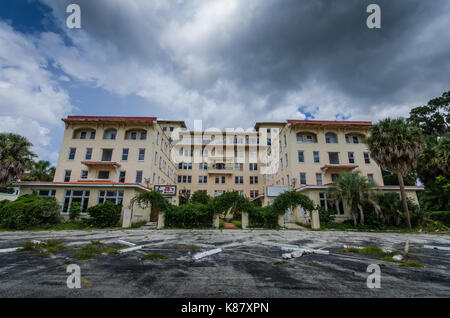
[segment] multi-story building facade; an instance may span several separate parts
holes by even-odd
[[[216,130],[187,130],[183,121],[158,120],[154,117],[125,117],[69,116],[64,119],[65,131],[53,182],[20,182],[21,194],[37,191],[41,195],[54,195],[62,206],[61,215],[67,215],[73,201],[81,202],[84,208],[108,200],[123,206],[124,216],[131,216],[130,223],[153,218],[149,212],[132,205],[131,200],[137,193],[154,189],[162,191],[173,204],[178,204],[180,195],[190,195],[197,191],[204,191],[211,196],[216,196],[228,191],[237,191],[252,200],[262,200],[264,204],[269,204],[271,200],[269,188],[278,187],[302,192],[318,204],[327,208],[332,207],[342,219],[350,217],[344,202],[330,202],[326,197],[326,189],[341,171],[360,170],[363,175],[377,183],[384,191],[398,191],[398,187],[384,187],[381,169],[370,157],[370,152],[365,142],[371,126],[371,122],[289,120],[285,122],[271,122],[257,123],[252,130],[228,130],[224,132]],[[299,208],[286,214],[285,220],[289,222],[307,220],[308,216]],[[408,196],[417,201],[415,191],[421,187],[408,187]]]

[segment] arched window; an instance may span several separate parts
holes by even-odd
[[[334,133],[326,133],[325,135],[326,143],[330,144],[331,143],[338,143],[338,139],[336,134]]]
[[[112,128],[110,129],[105,130],[103,139],[110,140],[114,140],[116,139],[117,131],[117,130]]]

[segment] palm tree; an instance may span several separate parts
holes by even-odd
[[[52,181],[54,176],[55,168],[50,166],[51,164],[50,162],[42,160],[41,160],[37,162],[33,162],[32,170],[28,172],[23,175],[22,180],[31,181]]]
[[[387,169],[397,174],[399,182],[404,211],[407,216],[408,227],[411,228],[411,224],[405,190],[404,178],[411,169],[415,168],[417,160],[423,149],[423,136],[420,128],[409,123],[403,118],[394,119],[386,118],[371,128],[371,135],[367,141],[372,157],[382,169]]]
[[[335,181],[333,186],[329,187],[328,192],[328,197],[334,200],[342,200],[346,202],[350,208],[355,227],[357,225],[358,213],[359,217],[360,223],[364,225],[364,216],[363,205],[365,202],[369,202],[374,205],[376,213],[383,218],[379,207],[372,198],[376,190],[377,186],[374,182],[361,175],[361,171],[356,171],[351,173],[347,172],[342,172]]]
[[[9,182],[20,178],[26,170],[31,168],[32,166],[33,159],[36,155],[29,150],[32,145],[25,137],[10,133],[0,133],[0,185],[5,186]]]

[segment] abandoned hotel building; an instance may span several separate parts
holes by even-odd
[[[158,221],[158,216],[153,215],[149,210],[130,205],[130,200],[141,191],[159,190],[172,204],[178,204],[180,196],[204,190],[208,195],[216,196],[228,191],[236,191],[252,200],[261,200],[263,205],[270,204],[276,195],[288,190],[298,191],[306,195],[316,203],[328,208],[330,204],[337,213],[336,220],[344,220],[351,217],[345,202],[330,202],[326,196],[326,190],[340,172],[359,169],[363,175],[372,180],[384,191],[399,191],[399,186],[384,186],[381,169],[371,158],[365,140],[368,136],[372,123],[364,121],[334,121],[288,120],[284,122],[257,122],[252,130],[228,130],[224,132],[212,129],[189,131],[183,121],[159,120],[153,117],[69,116],[64,118],[65,130],[53,182],[33,182],[19,181],[20,195],[35,192],[42,196],[54,196],[61,205],[61,215],[67,216],[72,202],[80,202],[84,211],[89,207],[107,200],[122,206],[122,225],[127,227],[134,223],[144,221]],[[300,206],[286,212],[282,222],[309,222],[309,217]],[[423,187],[408,186],[406,190],[408,197],[417,202],[416,191]],[[134,210],[130,217],[130,209]]]

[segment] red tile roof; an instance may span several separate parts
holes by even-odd
[[[88,120],[95,121],[139,121],[148,122],[148,121],[152,122],[157,120],[157,118],[155,117],[133,117],[113,116],[69,116],[66,118],[61,119],[64,121],[90,121]]]
[[[290,124],[301,124],[322,125],[343,125],[362,126],[372,126],[372,122],[368,121],[326,121],[306,120],[288,120],[286,121]]]

